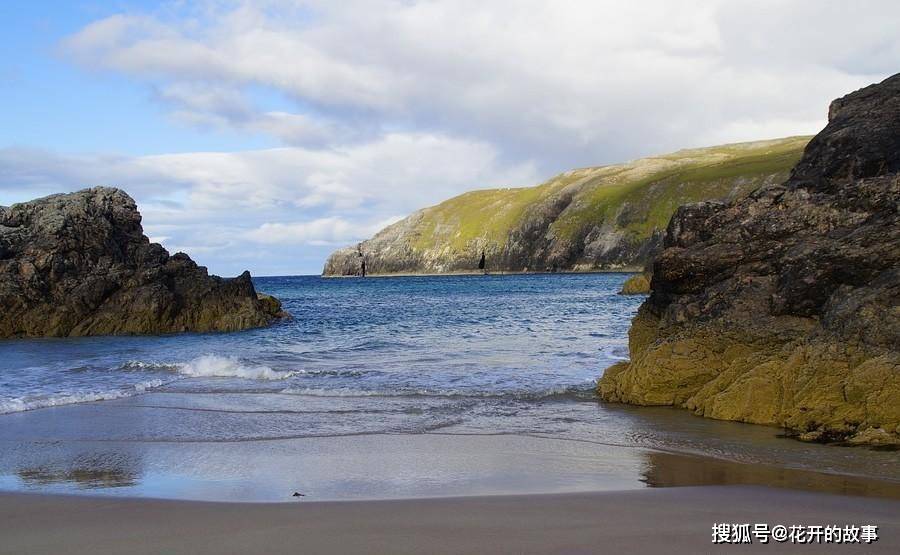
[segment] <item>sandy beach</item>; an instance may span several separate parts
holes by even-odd
[[[708,486],[576,494],[447,498],[385,501],[286,503],[216,503],[21,494],[0,494],[0,554],[65,553],[72,555],[100,553],[515,553],[681,553],[755,551],[767,553],[836,552],[896,553],[900,547],[900,501],[835,495],[747,486]],[[878,525],[879,541],[864,546],[776,543],[737,546],[712,544],[711,527],[714,522],[825,525]]]

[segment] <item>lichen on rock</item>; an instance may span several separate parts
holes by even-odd
[[[133,199],[120,189],[97,187],[68,194],[58,194],[0,209],[0,337],[109,335],[114,334],[156,334],[189,331],[232,331],[262,326],[287,315],[276,298],[258,295],[247,271],[232,280],[213,276],[183,253],[171,255],[159,244],[151,243],[143,233],[140,214]]]
[[[651,294],[639,310],[629,334],[630,361],[611,366],[597,384],[602,399],[645,405],[675,405],[707,417],[782,426],[803,440],[875,444],[900,444],[900,189],[900,74],[846,96],[832,103],[827,127],[811,141],[785,184],[762,187],[744,199],[727,203],[709,202],[683,206],[671,217],[662,252],[653,264]]]
[[[618,294],[625,295],[629,295],[648,294],[650,291],[650,279],[648,275],[641,273],[630,276],[624,283]]]

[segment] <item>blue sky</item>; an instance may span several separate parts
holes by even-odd
[[[5,3],[0,7],[3,30],[0,69],[0,205],[100,184],[122,187],[138,200],[147,234],[172,251],[181,250],[223,276],[249,269],[256,275],[318,273],[330,250],[362,239],[412,211],[473,188],[530,185],[572,167],[611,163],[681,148],[816,132],[824,124],[828,101],[900,70],[900,8],[893,2],[868,2],[864,11],[842,2],[580,2],[315,2],[207,0],[198,2],[100,1]]]
[[[0,143],[7,145],[38,145],[45,148],[81,152],[115,152],[134,155],[214,149],[221,150],[277,146],[276,142],[263,137],[247,137],[236,134],[211,134],[185,127],[175,127],[165,120],[165,107],[154,100],[151,92],[141,83],[117,73],[86,70],[70,63],[60,45],[61,39],[75,33],[93,21],[124,11],[153,10],[154,2],[60,2],[4,3],[0,9],[0,18],[4,23],[4,47],[0,54],[1,79],[4,85],[0,90],[4,124],[0,130]]]

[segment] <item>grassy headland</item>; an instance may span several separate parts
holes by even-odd
[[[555,271],[628,270],[641,268],[659,246],[664,229],[678,205],[707,200],[734,200],[765,184],[783,181],[799,158],[810,137],[792,137],[781,139],[690,149],[614,165],[570,170],[534,187],[474,190],[418,211],[358,245],[339,250],[329,257],[323,275],[356,275],[364,258],[369,274],[474,272],[484,251],[487,271]]]

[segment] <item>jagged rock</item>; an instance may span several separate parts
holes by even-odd
[[[678,205],[699,200],[729,200],[741,198],[759,186],[784,182],[808,140],[807,136],[686,150],[609,166],[579,169],[566,172],[534,187],[472,191],[414,213],[358,245],[334,251],[324,266],[323,276],[361,275],[361,265],[365,260],[369,274],[454,273],[477,273],[483,253],[488,272],[639,270],[660,250],[666,224]]]
[[[0,337],[47,336],[75,336],[117,334],[154,334],[188,331],[231,331],[265,325],[285,315],[278,300],[270,296],[257,295],[248,271],[233,280],[208,275],[206,268],[198,266],[184,253],[169,254],[161,245],[149,241],[142,231],[141,218],[134,201],[124,192],[115,188],[96,187],[69,194],[59,194],[7,207],[0,207]]]
[[[900,443],[900,174],[900,74],[846,96],[832,103],[827,127],[811,141],[785,184],[760,188],[744,199],[729,203],[701,203],[681,207],[670,220],[663,249],[653,265],[652,293],[639,310],[629,334],[630,362],[609,367],[597,386],[602,399],[647,405],[677,405],[708,417],[783,426],[797,433],[801,439],[858,443]]]

